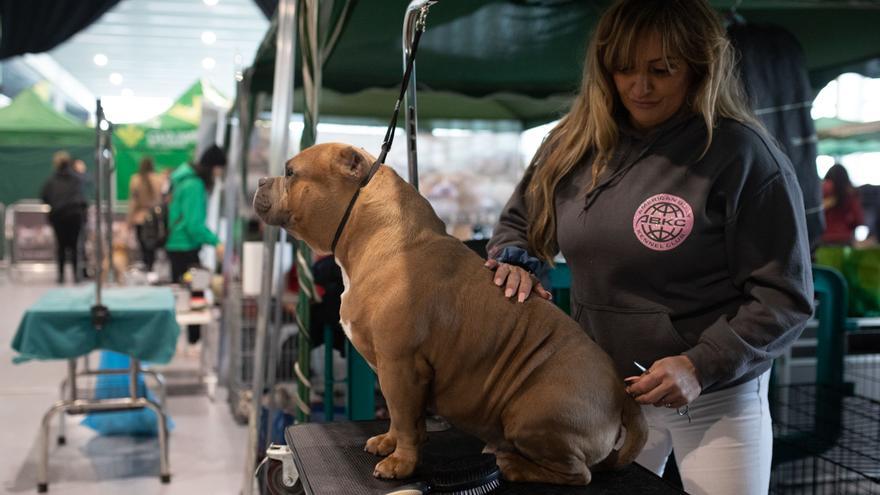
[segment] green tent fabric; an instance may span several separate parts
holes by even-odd
[[[58,150],[67,150],[74,159],[80,159],[93,164],[95,140],[95,130],[56,111],[32,89],[21,92],[7,107],[0,109],[0,173],[4,179],[0,183],[0,202],[9,205],[22,199],[38,198],[42,185],[52,172],[52,155]]]
[[[417,73],[419,88],[419,116],[421,120],[466,114],[488,119],[516,119],[528,126],[557,118],[560,114],[560,102],[566,102],[577,89],[582,68],[582,57],[591,28],[608,2],[603,0],[453,0],[433,5],[428,20],[428,29],[420,45]],[[803,46],[813,86],[819,88],[844,70],[855,70],[867,75],[880,75],[880,29],[880,10],[872,3],[841,0],[806,2],[799,0],[711,0],[721,13],[739,2],[738,13],[748,22],[776,24],[792,32]],[[361,0],[355,6],[336,47],[324,65],[321,114],[327,116],[379,111],[378,117],[384,118],[393,104],[393,92],[402,72],[401,38],[402,22],[407,0]],[[273,21],[247,75],[252,93],[271,92],[275,51],[275,25]],[[431,105],[429,94],[445,91],[446,97]],[[298,73],[295,88],[303,87]],[[354,93],[362,93],[353,105]],[[299,98],[294,108],[302,109]]]
[[[819,154],[835,156],[840,156],[855,153],[880,152],[880,122],[870,122],[864,123],[852,122],[834,118],[820,118],[815,121],[817,132]]]
[[[95,139],[95,131],[84,124],[54,110],[47,102],[40,98],[34,88],[21,92],[7,107],[0,109],[0,146],[54,146],[61,147],[73,144],[78,146]]]
[[[198,127],[201,115],[201,108],[204,89],[200,80],[186,90],[166,112],[146,122],[139,124],[126,124],[113,127],[113,145],[115,158],[117,182],[117,199],[127,200],[129,195],[128,187],[131,176],[137,172],[140,161],[144,156],[151,156],[158,170],[176,167],[181,164],[194,159],[193,155],[198,141]]]

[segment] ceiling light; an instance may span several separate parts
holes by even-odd
[[[218,4],[219,0],[203,0],[204,4],[210,6],[214,6]]]
[[[98,66],[102,67],[107,65],[108,61],[108,57],[104,54],[98,53],[93,58],[94,63]]]
[[[123,76],[119,73],[115,72],[110,74],[109,78],[110,82],[114,85],[118,85],[122,84],[123,80]]]
[[[214,32],[210,31],[204,31],[201,35],[201,40],[204,44],[209,45],[213,44],[216,40],[216,36]]]
[[[133,96],[133,91],[129,88],[125,88],[121,90],[121,96],[125,97],[129,97]]]
[[[209,57],[207,57],[202,60],[202,67],[207,70],[212,70],[216,66],[216,62],[213,58]]]

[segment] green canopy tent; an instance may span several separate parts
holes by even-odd
[[[417,77],[418,118],[423,122],[444,119],[480,119],[513,120],[529,127],[556,119],[563,114],[580,81],[583,54],[591,28],[608,1],[600,0],[443,0],[431,9],[427,31],[419,46]],[[315,10],[313,1],[298,0],[296,11],[299,21],[299,41],[290,54],[290,45],[282,41],[291,23],[279,31],[277,16],[258,50],[253,66],[247,70],[236,103],[240,115],[255,115],[256,94],[289,91],[291,75],[294,81],[293,107],[306,115],[301,148],[313,144],[318,117],[373,117],[380,123],[389,117],[402,73],[402,22],[409,0],[340,0]],[[872,2],[818,1],[717,0],[712,3],[723,10],[736,6],[747,22],[777,24],[793,33],[804,47],[813,87],[819,87],[845,69],[868,73],[873,66],[864,63],[880,57],[880,34],[875,28],[880,20],[880,8]],[[290,108],[285,97],[275,99],[287,106],[273,104],[273,124],[286,121]],[[299,346],[307,351],[298,363],[299,369],[308,369],[306,332],[301,332]],[[300,282],[312,279],[307,267],[297,262]],[[251,122],[243,121],[243,143],[248,141]],[[264,236],[264,252],[271,252],[272,236]],[[272,263],[264,260],[264,277],[272,272]],[[279,162],[270,165],[270,174],[280,174]],[[293,60],[292,73],[276,74],[276,67],[289,71]],[[274,149],[287,143],[273,138]],[[256,332],[259,346],[265,325]],[[286,55],[275,58],[278,44]],[[261,315],[268,311],[268,304],[260,304]],[[301,401],[309,398],[300,388]],[[301,296],[301,311],[307,303]],[[306,313],[300,323],[308,322]]]
[[[880,122],[868,122],[864,123],[852,122],[834,118],[820,118],[815,121],[817,132],[819,153],[824,155],[839,156],[855,153],[880,152]]]
[[[578,87],[587,36],[607,1],[473,0],[443,0],[431,9],[427,31],[421,42],[417,67],[419,116],[421,120],[460,118],[518,120],[526,127],[556,119],[565,109],[571,95]],[[322,69],[321,116],[352,116],[386,118],[394,99],[401,72],[401,22],[408,3],[404,0],[383,1],[363,0],[355,3],[337,43]],[[739,3],[736,13],[747,22],[776,24],[793,33],[803,47],[813,88],[820,88],[843,71],[855,71],[869,76],[880,75],[880,2],[777,0],[712,0],[721,13]],[[271,92],[274,73],[276,25],[274,20],[246,76],[251,93]],[[303,83],[297,69],[295,109],[301,109]]]
[[[193,160],[198,140],[198,131],[202,110],[203,99],[214,90],[200,80],[186,90],[166,112],[140,124],[127,124],[116,126],[113,133],[113,144],[116,163],[117,189],[117,198],[125,201],[128,197],[128,186],[131,176],[137,172],[140,160],[147,155],[153,158],[157,169],[174,168],[185,162]]]
[[[0,202],[8,205],[22,199],[38,198],[42,185],[52,172],[52,155],[58,150],[66,150],[76,159],[81,159],[89,163],[94,162],[95,130],[56,111],[38,95],[38,91],[33,88],[20,93],[7,107],[0,109],[0,173],[4,178],[0,183]]]

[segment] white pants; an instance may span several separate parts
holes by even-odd
[[[755,379],[731,388],[703,395],[694,400],[689,406],[690,424],[687,416],[679,416],[675,410],[650,405],[642,407],[649,426],[649,435],[645,448],[635,461],[661,476],[669,454],[673,449],[685,491],[691,495],[709,494],[753,495],[766,494],[769,486],[773,437],[767,395],[769,371]]]

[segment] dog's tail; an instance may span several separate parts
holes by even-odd
[[[626,466],[635,460],[643,448],[647,440],[648,428],[646,420],[638,403],[631,397],[627,395],[624,398],[621,416],[621,426],[618,436],[618,444],[622,435],[624,436],[622,444],[619,449],[613,450],[597,467],[604,469],[616,469]]]

